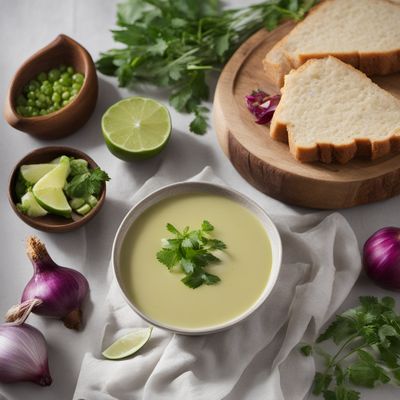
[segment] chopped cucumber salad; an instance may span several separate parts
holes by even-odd
[[[72,218],[72,213],[75,212],[83,216],[89,213],[97,204],[102,188],[104,182],[110,179],[107,173],[99,168],[91,169],[86,160],[73,158],[63,155],[48,163],[24,165],[20,167],[15,189],[17,197],[19,201],[17,207],[19,211],[31,217],[41,217],[49,214],[58,215],[67,218]]]

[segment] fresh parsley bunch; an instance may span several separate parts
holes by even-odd
[[[204,220],[199,230],[191,230],[188,226],[181,232],[170,223],[166,225],[167,230],[176,236],[171,239],[162,239],[162,249],[158,252],[156,256],[159,262],[165,265],[170,270],[178,264],[186,275],[182,280],[184,284],[194,289],[204,284],[211,285],[218,283],[220,279],[218,276],[205,272],[204,268],[212,263],[218,262],[221,260],[210,252],[214,251],[227,249],[225,243],[217,239],[210,237],[210,233],[215,229],[208,221]]]
[[[117,24],[120,28],[112,31],[114,40],[122,44],[123,48],[111,49],[101,54],[96,66],[104,74],[117,76],[121,87],[134,86],[141,83],[148,83],[170,89],[170,104],[180,112],[192,113],[195,117],[190,126],[190,130],[197,134],[204,134],[207,129],[207,121],[208,109],[201,104],[209,99],[209,87],[207,83],[207,72],[215,70],[219,71],[239,46],[250,36],[263,27],[272,30],[284,19],[300,20],[316,0],[270,0],[240,9],[220,10],[220,0],[126,0],[117,6]]]
[[[385,297],[380,300],[375,297],[360,297],[360,306],[337,316],[335,320],[317,340],[318,343],[331,339],[338,347],[337,353],[332,356],[317,346],[312,347],[308,345],[302,347],[301,351],[307,356],[314,352],[323,357],[326,367],[323,373],[317,372],[314,379],[313,394],[317,395],[322,394],[325,400],[360,400],[360,393],[352,388],[350,384],[371,388],[379,384],[391,383],[400,385],[400,317],[395,311],[395,300],[390,297]]]

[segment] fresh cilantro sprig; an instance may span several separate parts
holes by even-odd
[[[107,173],[99,168],[95,168],[74,176],[66,185],[64,189],[66,193],[69,198],[81,198],[85,199],[92,195],[96,196],[96,197],[100,194],[103,183],[110,180],[110,178]]]
[[[325,400],[360,400],[360,393],[354,389],[351,385],[373,388],[379,384],[391,383],[400,386],[400,317],[395,310],[395,300],[389,296],[380,299],[372,297],[360,297],[360,306],[349,310],[338,316],[318,338],[317,344],[331,339],[339,348],[333,356],[318,346],[305,345],[299,350],[306,356],[314,354],[322,356],[325,362],[325,372],[317,372],[314,379],[312,392],[316,395],[322,394]]]
[[[112,31],[114,40],[125,46],[109,50],[101,54],[95,66],[104,74],[117,76],[121,87],[135,86],[141,83],[147,83],[168,88],[170,95],[170,103],[177,111],[195,114],[189,130],[197,134],[203,134],[207,131],[208,109],[202,104],[209,99],[208,72],[219,71],[239,46],[250,36],[263,27],[272,30],[284,19],[300,20],[311,7],[315,4],[317,0],[269,0],[242,8],[221,10],[220,0],[126,0],[117,6],[117,29]]]
[[[174,238],[168,239],[162,239],[162,249],[158,252],[156,256],[159,262],[163,264],[170,270],[177,266],[187,275],[181,280],[184,284],[194,289],[204,284],[209,285],[213,285],[219,282],[221,278],[205,271],[204,268],[209,265],[221,261],[212,252],[216,250],[222,250],[226,249],[225,243],[220,240],[211,237],[210,233],[215,229],[208,221],[204,220],[201,225],[201,229],[191,231],[188,226],[181,232],[169,222],[166,226],[167,230],[174,235]]]

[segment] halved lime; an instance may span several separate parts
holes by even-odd
[[[55,214],[63,216],[68,218],[71,217],[71,208],[64,194],[63,189],[66,183],[66,180],[70,170],[70,162],[68,157],[61,157],[59,164],[53,169],[41,178],[34,186],[32,190],[33,194],[39,205],[49,212]]]
[[[169,113],[166,107],[160,103],[154,100],[140,97],[132,97],[120,101],[109,108],[102,117],[102,130],[108,149],[117,157],[127,161],[148,158],[157,154],[164,148],[171,134],[171,121]]]
[[[20,168],[20,172],[23,179],[29,184],[34,184],[45,175],[57,166],[54,164],[48,163],[46,164],[40,164],[22,165]]]
[[[38,190],[37,191],[34,187],[33,192],[35,198],[41,207],[42,207],[50,213],[70,218],[72,210],[70,206],[62,189],[60,188],[46,188]]]
[[[136,329],[120,338],[105,350],[102,354],[106,359],[114,360],[121,359],[132,355],[144,346],[149,339],[151,335],[152,331],[152,327],[148,327],[146,328],[142,328]]]

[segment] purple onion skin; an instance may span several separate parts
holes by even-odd
[[[279,95],[270,96],[262,90],[256,90],[250,95],[246,97],[246,101],[248,110],[256,117],[256,123],[262,125],[268,124],[271,120],[280,101],[281,96]]]
[[[36,298],[42,300],[42,304],[34,308],[33,312],[40,315],[57,318],[63,318],[73,311],[79,309],[88,291],[89,287],[87,280],[80,272],[72,269],[58,266],[48,255],[37,261],[33,262],[34,274],[31,279],[27,284],[22,295],[21,302]]]
[[[4,324],[0,326],[0,382],[5,383],[9,383],[27,381],[33,382],[42,386],[48,386],[53,382],[49,372],[47,353],[47,347],[45,339],[39,330],[30,325],[24,323],[20,325]]]
[[[400,290],[400,228],[392,227],[387,227],[379,230],[372,235],[366,242],[363,249],[363,262],[366,273],[371,279],[379,285],[385,288],[395,290]]]

